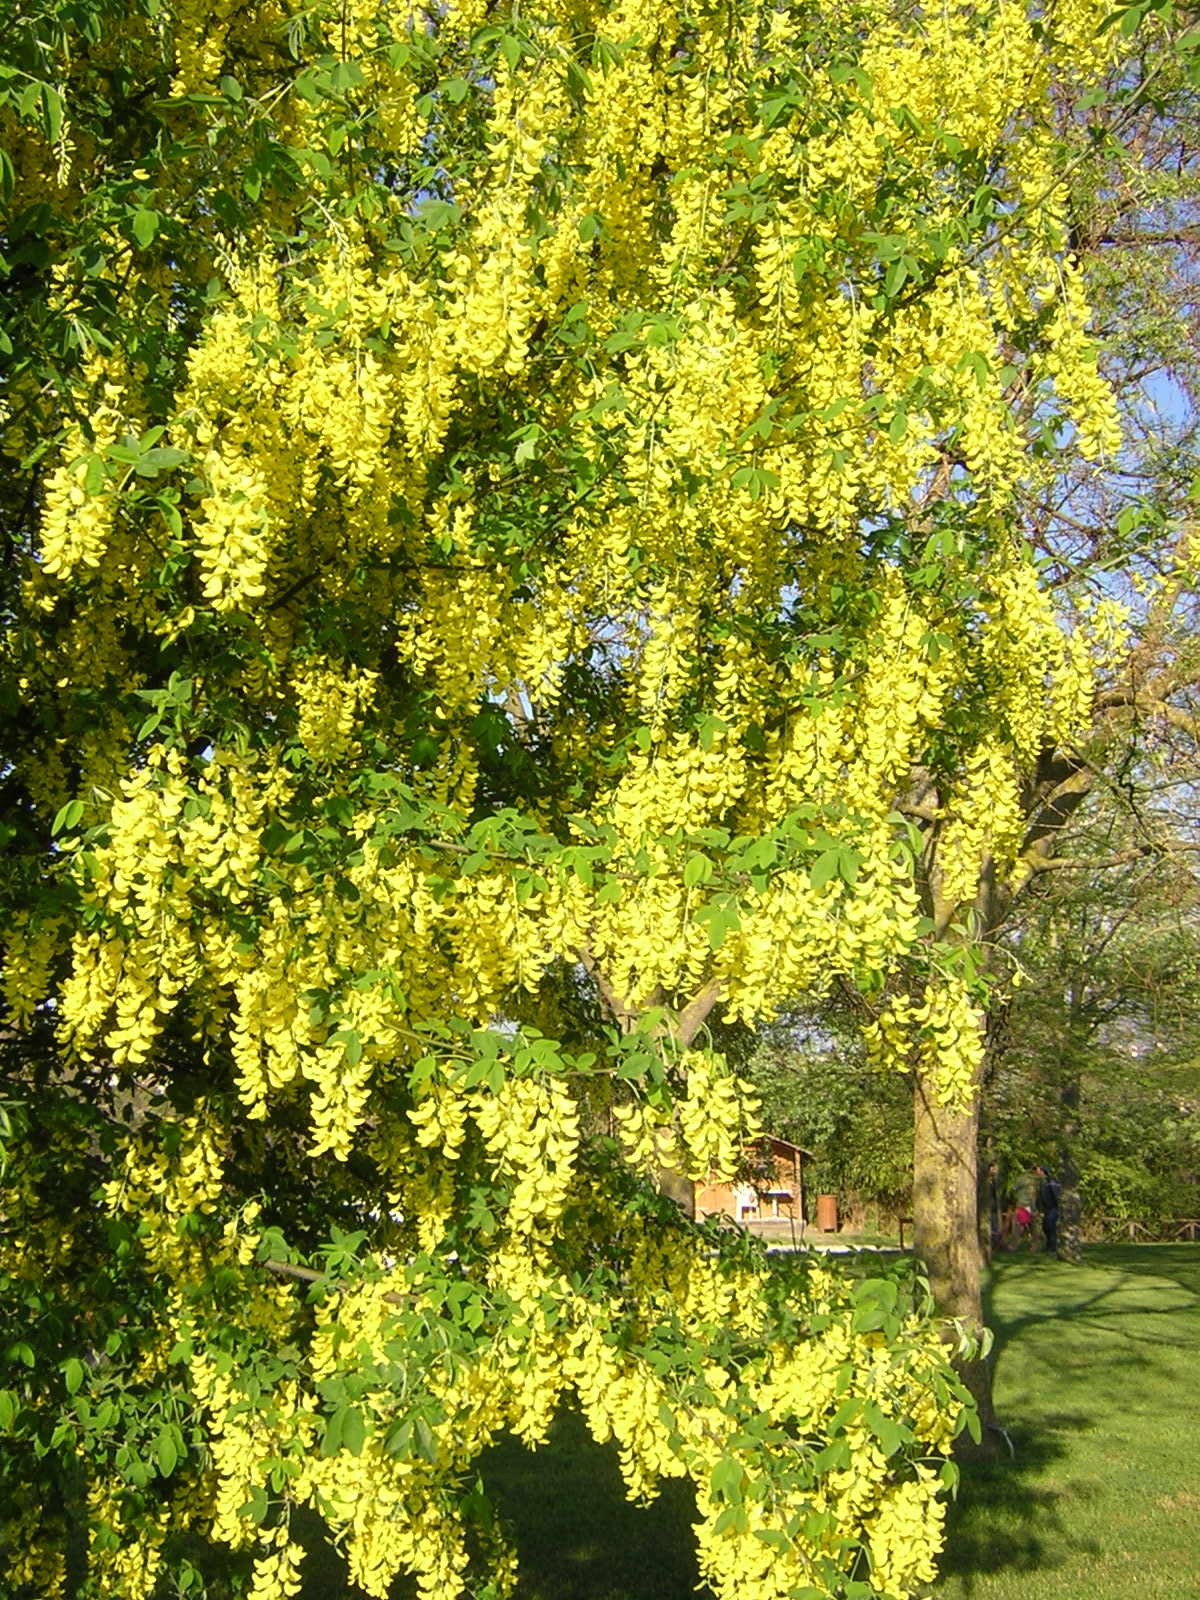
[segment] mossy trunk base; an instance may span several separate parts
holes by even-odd
[[[914,1095],[914,1250],[926,1268],[933,1296],[940,1314],[957,1322],[974,1338],[983,1336],[977,1184],[978,1096],[968,1109],[938,1105],[932,1086],[918,1073]],[[1003,1448],[1003,1438],[996,1425],[992,1399],[991,1360],[978,1358],[956,1363],[961,1379],[975,1399],[982,1431],[979,1446],[964,1432],[956,1447],[956,1455],[994,1454]]]

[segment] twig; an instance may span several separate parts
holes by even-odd
[[[307,1283],[319,1284],[332,1290],[340,1292],[342,1285],[328,1278],[328,1276],[314,1269],[275,1260],[269,1260],[260,1264],[266,1269],[281,1276],[291,1277]],[[410,1303],[411,1297],[394,1291],[386,1291],[382,1298],[387,1303],[404,1306]]]

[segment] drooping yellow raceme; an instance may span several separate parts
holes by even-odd
[[[939,843],[939,857],[947,863],[937,890],[948,904],[969,903],[976,892],[985,863],[989,861],[1002,879],[1012,867],[1025,830],[1020,801],[1018,776],[1010,753],[991,740],[985,740],[966,764],[961,784],[946,802],[947,819]]]
[[[870,1057],[880,1066],[906,1071],[919,1070],[923,1082],[931,1084],[940,1105],[966,1105],[977,1092],[984,1048],[983,1029],[984,1018],[964,979],[955,974],[940,974],[916,1000],[901,995],[890,999],[863,1033]]]

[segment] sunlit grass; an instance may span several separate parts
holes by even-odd
[[[1015,1455],[968,1471],[954,1512],[936,1600],[1132,1600],[1200,1595],[1200,1376],[1200,1249],[1196,1246],[1090,1246],[1079,1268],[1038,1257],[1005,1259],[992,1273],[990,1315],[997,1328],[996,1402]]]

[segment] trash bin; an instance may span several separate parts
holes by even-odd
[[[836,1232],[838,1226],[837,1215],[836,1196],[832,1194],[823,1194],[817,1196],[817,1227],[820,1232]]]

